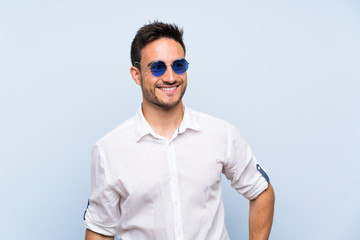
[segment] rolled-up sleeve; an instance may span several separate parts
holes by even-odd
[[[92,151],[91,178],[91,189],[89,203],[84,218],[84,226],[88,229],[106,236],[115,236],[121,213],[119,205],[120,195],[116,192],[112,186],[112,181],[109,172],[106,157],[99,144],[96,144]]]
[[[228,136],[226,154],[224,167],[223,172],[227,179],[231,180],[231,185],[237,192],[241,194],[245,197],[250,200],[257,198],[268,186],[268,177],[266,173],[257,161],[250,147],[242,137],[239,132],[234,126],[230,125],[228,129]]]

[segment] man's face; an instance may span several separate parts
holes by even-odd
[[[161,38],[146,45],[141,51],[141,60],[140,83],[143,95],[143,101],[151,105],[155,105],[162,108],[169,109],[178,105],[181,101],[186,89],[187,83],[187,76],[186,72],[182,74],[176,74],[171,67],[171,65],[168,65],[164,74],[159,77],[154,76],[148,67],[151,62],[161,60],[167,64],[171,64],[174,60],[185,57],[183,48],[179,43],[172,39],[168,38]]]

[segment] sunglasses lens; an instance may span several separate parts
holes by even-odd
[[[151,66],[151,71],[154,76],[158,77],[164,74],[166,70],[166,66],[164,62],[160,61],[155,61],[157,62],[153,62]]]
[[[173,62],[172,67],[173,71],[178,74],[182,74],[187,71],[188,67],[188,62],[184,59],[178,59]]]

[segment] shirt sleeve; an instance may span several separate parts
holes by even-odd
[[[88,229],[106,236],[115,236],[121,213],[119,205],[120,200],[120,196],[112,187],[105,153],[101,149],[97,143],[92,150],[91,179],[91,189],[90,193],[89,204],[84,217],[84,226]]]
[[[268,187],[268,183],[269,179],[266,173],[257,161],[250,147],[242,137],[237,129],[233,126],[229,124],[228,131],[228,137],[226,153],[226,158],[223,171],[227,179],[231,180],[231,185],[237,192],[241,194],[249,200],[255,199]]]

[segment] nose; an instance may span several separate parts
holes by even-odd
[[[171,64],[167,64],[167,68],[163,76],[163,81],[166,82],[172,83],[176,81],[175,75],[177,74],[173,71]]]

